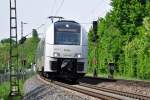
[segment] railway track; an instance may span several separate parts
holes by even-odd
[[[65,88],[75,91],[80,93],[85,94],[89,96],[93,96],[92,97],[104,100],[135,100],[133,99],[138,100],[150,100],[150,97],[141,95],[137,95],[137,94],[130,93],[119,91],[114,90],[106,88],[100,87],[95,86],[93,85],[82,83],[80,83],[76,85],[71,85],[56,81],[54,81],[41,77],[43,79],[49,82],[53,82],[52,83]]]
[[[119,95],[129,97],[134,99],[143,100],[150,100],[150,97],[142,95],[140,95],[132,93],[124,92],[115,90],[102,87],[98,87],[93,85],[82,83],[80,83],[80,86],[82,86],[94,89],[107,92]]]
[[[137,85],[145,87],[150,87],[150,82],[143,81],[133,80],[117,79],[110,79],[102,77],[94,77],[86,76],[82,79],[85,81],[89,80],[90,81],[94,81],[99,82],[97,81],[102,82],[117,82],[121,84],[134,85],[136,84]]]
[[[114,97],[110,96],[95,92],[84,89],[77,87],[76,87],[72,85],[66,84],[61,82],[50,80],[44,77],[40,76],[40,78],[44,79],[45,81],[50,82],[54,84],[68,89],[81,93],[85,94],[89,96],[93,96],[92,97],[104,100],[121,100],[121,99]]]

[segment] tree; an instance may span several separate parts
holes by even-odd
[[[1,40],[1,43],[10,43],[10,38],[6,38],[6,39]],[[16,41],[12,39],[13,40],[11,40],[13,44],[14,42]]]
[[[33,29],[32,32],[32,37],[34,38],[38,38],[38,33],[36,29]]]
[[[98,52],[97,57],[98,68],[100,73],[107,73],[107,68],[106,70],[107,63],[112,60],[115,64],[116,68],[116,73],[122,76],[125,76],[144,79],[150,78],[150,68],[149,70],[150,64],[149,65],[150,57],[150,9],[150,1],[148,0],[112,0],[111,4],[113,8],[110,12],[106,14],[105,18],[103,18],[99,19],[100,22],[98,26],[98,31],[97,36],[98,34],[99,38],[97,42],[97,46],[96,51]],[[89,66],[90,66],[88,70],[90,71],[91,70],[93,66],[92,62],[94,55],[94,48],[95,48],[92,41],[93,34],[91,28],[90,31],[88,35],[89,39],[89,49],[88,60]]]

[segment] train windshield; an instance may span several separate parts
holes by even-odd
[[[60,24],[60,22],[56,24],[55,27],[55,36],[54,34],[55,39],[54,40],[55,44],[66,45],[80,45],[80,34],[81,36],[80,31],[80,25],[76,23],[72,23],[62,22]]]

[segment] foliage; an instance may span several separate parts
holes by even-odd
[[[35,53],[37,46],[37,45],[39,41],[38,34],[36,35],[32,35],[35,37],[27,38],[24,42],[23,44],[19,44],[18,46],[19,60],[19,66],[22,67],[22,60],[26,60],[26,65],[23,67],[30,67],[30,64],[34,62]],[[0,70],[3,69],[8,68],[9,58],[9,54],[10,46],[8,42],[9,41],[4,41],[6,42],[0,43]],[[12,51],[15,53],[17,52],[16,48]],[[5,39],[3,40],[7,40],[9,39]],[[16,63],[16,62],[17,61],[13,62]],[[33,34],[35,34],[34,32]]]
[[[32,32],[32,37],[34,38],[38,38],[38,33],[36,29],[33,29]]]
[[[3,100],[11,100],[8,98],[9,94],[10,84],[9,82],[6,82],[0,85],[0,99]],[[24,81],[20,80],[19,82],[20,84],[19,83],[20,87],[19,87],[21,91],[22,96],[23,94],[23,87]],[[15,100],[21,100],[20,97],[16,97],[18,98],[15,98]]]
[[[150,10],[149,12],[150,6],[150,1],[148,0],[112,0],[111,4],[113,8],[106,16],[105,18],[99,18],[98,35],[99,39],[96,43],[96,56],[94,50],[95,48],[94,43],[91,41],[93,37],[93,33],[91,28],[88,37],[89,35],[89,55],[88,59],[89,65],[89,70],[91,70],[94,68],[93,61],[95,55],[97,59],[97,65],[99,73],[107,74],[107,67],[109,62],[114,62],[115,64],[116,74],[127,77],[131,77],[135,78],[146,79],[150,78],[150,62],[149,64],[150,58]]]
[[[9,92],[8,92],[10,88],[9,82],[7,82],[0,85],[0,99],[4,98],[2,99],[7,100],[8,98],[7,97],[9,94]]]
[[[20,55],[19,57],[20,59],[19,63],[20,62],[21,64],[22,60],[26,60],[26,65],[24,66],[29,67],[30,67],[31,63],[32,63],[36,62],[33,60],[35,60],[35,56],[37,45],[39,41],[39,38],[37,38],[31,37],[33,38],[28,38],[25,42],[24,44],[20,45],[19,49],[20,53],[19,51]]]
[[[5,39],[1,40],[1,43],[10,43],[10,38]],[[12,39],[13,40],[11,40],[13,44],[14,42],[16,41]]]
[[[7,66],[9,57],[9,46],[10,48],[9,43],[3,43],[5,44],[0,43],[0,70]]]

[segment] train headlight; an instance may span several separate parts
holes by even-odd
[[[53,55],[55,57],[59,57],[60,55],[60,53],[56,52],[54,52]]]
[[[81,54],[80,53],[76,53],[78,54],[75,54],[76,59],[77,58],[81,58]]]

